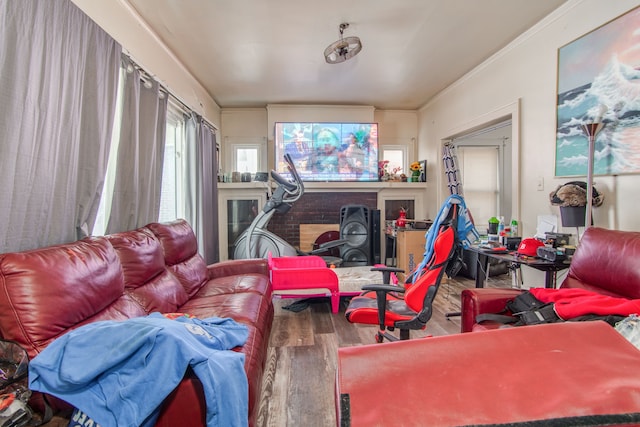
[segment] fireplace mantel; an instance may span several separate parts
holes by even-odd
[[[379,192],[388,189],[399,189],[414,190],[418,189],[423,190],[427,188],[427,182],[409,182],[387,181],[385,182],[308,182],[304,183],[305,191],[329,191],[368,192]],[[218,183],[218,188],[224,190],[229,189],[233,190],[244,189],[265,189],[267,184],[263,182],[239,182],[235,183]],[[275,188],[275,183],[271,185]]]

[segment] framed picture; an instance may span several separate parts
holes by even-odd
[[[586,176],[588,167],[588,140],[580,125],[586,123],[603,122],[604,126],[596,137],[594,155],[594,175],[614,175],[640,172],[640,49],[638,49],[640,21],[640,6],[568,44],[558,49],[557,119],[555,173],[556,177],[575,176]]]
[[[420,182],[427,182],[427,160],[423,160],[421,161],[420,162],[421,165]]]

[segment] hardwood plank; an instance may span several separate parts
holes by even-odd
[[[335,413],[327,409],[334,407],[334,394],[335,374],[337,363],[337,342],[334,334],[321,334],[316,339],[316,346],[302,346],[292,349],[292,357],[290,374],[291,378],[288,400],[287,415],[287,425],[296,426],[335,425]]]
[[[277,421],[273,415],[282,411],[281,405],[284,403],[284,399],[278,398],[286,387],[278,382],[288,381],[289,377],[285,375],[276,375],[277,371],[284,372],[282,366],[278,371],[278,360],[287,360],[288,358],[280,356],[282,352],[288,350],[278,347],[270,346],[268,350],[263,377],[261,392],[260,404],[256,421],[257,426],[278,426]]]
[[[288,401],[289,382],[292,377],[288,374],[290,371],[290,363],[292,359],[290,352],[291,347],[271,347],[268,352],[268,356],[263,381],[261,393],[261,401],[256,424],[257,426],[270,427],[278,427],[287,425],[286,420],[286,416]]]
[[[315,304],[309,307],[312,313],[311,319],[313,323],[313,330],[314,334],[322,334],[335,333],[335,329],[333,324],[332,317],[337,316],[343,316],[343,314],[339,312],[335,314],[331,312],[330,298],[326,298],[325,304]]]
[[[292,426],[335,426],[334,386],[337,351],[338,347],[373,344],[377,326],[350,324],[344,315],[348,300],[341,301],[340,312],[332,315],[328,298],[319,299],[306,309],[296,313],[281,308],[296,300],[274,298],[275,315],[266,365],[257,425],[261,427]],[[411,339],[460,333],[460,317],[447,318],[444,314],[460,310],[460,294],[463,289],[475,286],[474,280],[459,277],[451,279],[444,278],[433,305],[433,314],[424,331],[411,331]],[[506,274],[492,277],[484,284],[488,287],[511,288],[511,277]]]
[[[311,314],[309,310],[304,310],[300,312],[295,312],[281,308],[290,304],[296,300],[292,299],[285,299],[275,298],[274,305],[275,316],[279,321],[274,321],[270,339],[270,345],[278,347],[305,345],[312,345],[314,337],[313,327],[311,320]]]

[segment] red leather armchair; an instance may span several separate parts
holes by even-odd
[[[586,228],[573,258],[567,275],[559,288],[579,288],[597,292],[608,296],[640,299],[640,232],[619,231],[595,227]],[[476,323],[476,315],[483,313],[497,313],[504,309],[506,302],[522,291],[510,289],[473,288],[464,290],[461,295],[461,332],[467,332],[497,328],[503,324],[487,321]]]

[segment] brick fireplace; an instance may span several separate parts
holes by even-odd
[[[299,248],[301,244],[300,233],[300,225],[304,224],[304,250],[310,250],[310,243],[328,229],[320,225],[335,225],[340,223],[340,212],[342,207],[348,205],[363,205],[370,209],[381,209],[380,217],[382,232],[385,227],[385,220],[392,220],[398,217],[400,208],[407,209],[407,218],[425,218],[424,188],[427,183],[372,183],[337,185],[332,186],[315,183],[311,183],[304,194],[286,214],[275,213],[268,226],[268,230],[281,237],[291,245]],[[267,201],[267,195],[264,186],[255,183],[247,184],[219,184],[219,212],[220,224],[221,260],[229,259],[233,252],[235,239],[249,224],[257,209],[261,209]],[[383,252],[385,243],[381,241]],[[313,236],[318,231],[318,236]]]
[[[340,207],[347,205],[364,205],[371,209],[377,209],[378,192],[306,192],[294,205],[287,214],[274,214],[267,229],[280,236],[296,248],[300,246],[299,224],[340,224]]]

